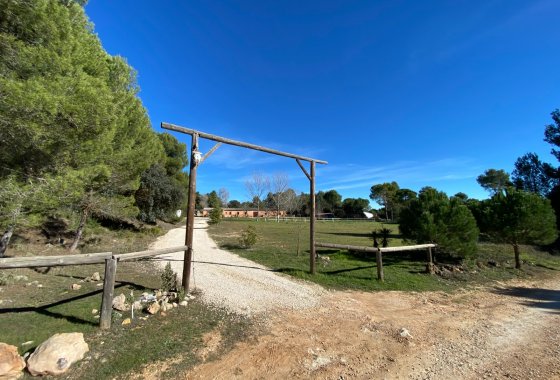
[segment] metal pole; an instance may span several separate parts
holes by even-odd
[[[184,261],[183,268],[182,285],[185,293],[189,293],[189,288],[190,282],[192,261],[193,243],[194,220],[194,216],[196,196],[196,186],[197,160],[195,160],[195,152],[198,152],[198,142],[199,138],[198,134],[192,134],[191,155],[189,178],[189,183],[188,204],[187,209],[186,232],[185,244],[187,249],[184,253]]]
[[[310,274],[314,275],[316,271],[316,267],[315,234],[315,162],[311,160],[310,165]]]

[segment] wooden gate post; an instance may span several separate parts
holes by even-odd
[[[430,247],[428,247],[427,257],[428,261],[429,264],[433,264],[432,248]]]
[[[102,302],[101,306],[100,325],[100,329],[108,329],[111,327],[112,307],[112,303],[114,295],[114,289],[117,265],[117,259],[113,257],[105,260],[105,269],[104,282]]]
[[[310,165],[310,272],[313,276],[316,272],[316,259],[315,236],[315,210],[316,206],[315,191],[315,162],[311,160]]]
[[[185,245],[187,249],[184,253],[183,273],[182,278],[182,284],[185,294],[189,293],[190,282],[192,262],[193,242],[194,218],[196,195],[196,181],[198,161],[195,155],[200,153],[198,152],[199,140],[199,134],[192,134],[191,157],[189,179],[189,187],[187,211]]]
[[[377,271],[377,279],[382,282],[384,282],[384,277],[382,259],[382,253],[380,249],[377,249],[376,255]]]

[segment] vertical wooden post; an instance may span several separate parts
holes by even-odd
[[[100,329],[109,329],[111,326],[112,309],[112,305],[114,294],[114,287],[116,274],[117,264],[117,260],[113,257],[105,260],[105,267],[104,282],[102,302],[101,306],[100,325]]]
[[[376,253],[377,273],[377,277],[379,281],[384,282],[384,277],[382,259],[382,253],[380,249],[378,249]]]
[[[315,233],[315,162],[311,160],[310,165],[310,272],[313,276],[316,271],[316,266]]]
[[[195,159],[195,152],[198,152],[199,140],[198,134],[193,134],[192,137],[189,179],[188,206],[187,207],[186,232],[185,243],[187,249],[184,253],[182,284],[185,293],[189,292],[190,281],[191,273],[193,245],[194,218],[196,195],[196,178],[198,162]]]
[[[433,264],[432,248],[430,247],[428,247],[427,257],[428,261],[429,264]]]

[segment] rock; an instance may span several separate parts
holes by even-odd
[[[162,298],[163,294],[162,292],[158,290],[158,291],[155,292],[155,295],[157,299],[158,299]]]
[[[159,312],[160,308],[160,307],[159,303],[155,302],[153,302],[148,306],[147,311],[148,313],[153,315]]]
[[[160,315],[164,317],[168,315],[166,313],[162,311],[160,314]]]
[[[44,375],[58,375],[66,372],[72,364],[82,359],[89,348],[83,337],[83,333],[63,333],[56,334],[38,346],[34,353],[29,358],[27,364],[28,370],[33,376]]]
[[[92,309],[92,314],[94,315],[98,314],[99,311],[96,309]]]
[[[140,310],[142,309],[142,305],[140,301],[135,301],[132,306],[134,310]]]
[[[39,285],[39,281],[35,280],[36,281],[32,281],[30,284],[33,286],[35,286]]]
[[[3,343],[0,343],[0,379],[14,379],[18,378],[23,375],[22,371],[25,367],[25,361],[20,357],[18,352],[17,347]]]
[[[22,275],[16,275],[15,277],[14,275],[14,280],[17,281],[28,281],[28,276]]]
[[[130,318],[126,318],[126,319],[122,321],[122,323],[123,327],[125,325],[129,325],[131,324],[131,320]]]
[[[112,304],[113,309],[120,311],[125,311],[129,309],[129,307],[126,303],[126,299],[125,295],[121,293],[119,296],[114,297]]]
[[[412,337],[409,332],[406,328],[401,328],[399,332],[399,335],[404,338],[412,338]]]
[[[76,284],[72,284],[71,287],[72,290],[80,290],[82,286],[83,285]]]
[[[179,306],[183,306],[184,307],[188,306],[188,302],[184,300],[185,301],[181,301],[179,304]]]
[[[92,274],[91,279],[93,282],[97,282],[101,280],[101,278],[99,272],[96,272]]]
[[[161,307],[161,311],[164,312],[165,312],[171,309],[172,308],[172,304],[171,306],[170,304],[166,302],[162,302]]]
[[[175,302],[172,304],[173,308],[177,308],[178,306],[179,305]]]

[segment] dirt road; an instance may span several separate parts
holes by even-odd
[[[201,290],[205,301],[225,306],[236,312],[248,315],[271,311],[277,309],[304,309],[318,305],[324,292],[322,288],[316,285],[295,280],[286,275],[278,274],[263,266],[219,248],[207,233],[207,220],[202,218],[196,218],[194,227],[193,262],[191,274],[191,288]],[[152,245],[152,249],[180,246],[184,244],[185,236],[185,228],[179,228],[170,231],[159,239]],[[169,261],[175,273],[182,274],[183,266],[183,251],[162,256],[161,266],[165,266]]]
[[[499,284],[495,287],[474,289],[449,295],[441,292],[412,293],[398,292],[324,292],[318,305],[307,304],[308,308],[267,313],[265,333],[246,342],[239,343],[231,352],[217,360],[204,363],[184,375],[190,379],[249,379],[292,378],[347,379],[560,379],[560,279],[537,282],[522,281]],[[209,337],[209,341],[219,341],[219,337]]]

